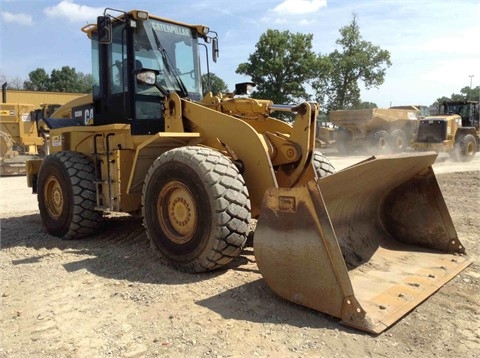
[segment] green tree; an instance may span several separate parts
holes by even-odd
[[[372,102],[362,102],[359,108],[355,108],[358,109],[373,109],[378,108],[377,104]]]
[[[29,80],[24,81],[24,86],[25,90],[38,91],[50,91],[50,78],[45,69],[41,68],[37,68],[29,73]]]
[[[202,86],[204,94],[204,95],[209,92],[211,92],[215,95],[219,93],[224,93],[228,92],[228,87],[226,83],[219,77],[213,73],[208,73],[210,74],[203,74],[201,77]]]
[[[91,74],[87,74],[80,72],[77,73],[77,77],[79,88],[79,93],[89,93],[92,91],[93,83],[93,77]]]
[[[87,93],[91,92],[93,80],[91,74],[85,74],[81,72],[76,72],[75,68],[71,68],[68,66],[63,66],[60,70],[54,69],[49,76],[44,68],[39,68],[29,73],[29,80],[24,82],[24,88],[27,90],[43,91],[62,92],[83,93]]]
[[[449,96],[451,97],[444,96],[437,99],[432,105],[432,106],[437,107],[441,104],[446,101],[466,101],[464,100],[479,101],[480,99],[480,86],[474,87],[476,88],[470,88],[468,85],[460,90],[460,93],[453,93]]]
[[[316,99],[321,105],[325,105],[327,111],[338,109],[346,109],[361,108],[362,104],[360,98],[360,93],[359,82],[362,81],[364,86],[368,89],[375,87],[377,88],[383,83],[387,68],[391,66],[390,55],[389,51],[380,49],[382,48],[362,39],[357,21],[355,14],[350,24],[339,29],[341,36],[336,42],[341,48],[341,50],[336,50],[325,56],[321,56],[319,63],[317,77],[312,86],[316,93]]]
[[[464,98],[462,99],[476,101],[480,100],[480,86],[474,87],[476,88],[471,88],[470,86],[466,86],[460,90],[460,95]],[[454,96],[453,93],[452,96]]]
[[[309,34],[294,33],[269,29],[262,35],[257,43],[255,52],[249,56],[248,61],[238,65],[236,73],[250,76],[253,82],[257,85],[253,97],[269,99],[278,104],[296,103],[302,100],[308,100],[310,96],[307,91],[306,84],[314,78],[317,64],[317,56],[312,50],[312,43],[313,35]]]
[[[64,66],[59,70],[53,69],[50,76],[50,90],[57,92],[67,92],[80,93],[85,90],[85,86],[82,80],[79,75],[74,68],[70,68],[69,66]]]

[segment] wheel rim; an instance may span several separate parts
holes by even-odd
[[[402,138],[400,137],[399,136],[396,140],[396,145],[398,149],[404,148],[403,147],[404,143]]]
[[[475,146],[472,142],[469,142],[467,145],[467,153],[468,155],[472,155],[474,154],[474,150]]]
[[[177,181],[172,181],[163,187],[159,195],[157,202],[157,211],[160,224],[164,229],[166,235],[169,240],[177,244],[184,244],[191,240],[195,233],[198,223],[198,215],[196,202],[193,195],[186,185]]]
[[[63,211],[64,203],[64,199],[62,189],[60,184],[56,177],[50,176],[47,180],[44,189],[44,195],[46,199],[45,203],[47,211],[50,217],[57,219],[60,217]]]
[[[386,139],[382,137],[383,138],[380,138],[378,142],[379,144],[379,148],[383,149],[386,148],[387,144],[387,143]]]

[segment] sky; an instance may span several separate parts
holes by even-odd
[[[156,15],[187,23],[204,24],[219,34],[220,55],[217,63],[210,62],[210,70],[225,81],[230,89],[234,89],[235,83],[249,81],[248,77],[234,73],[238,65],[247,61],[261,35],[269,29],[286,30],[295,33],[313,34],[313,51],[325,55],[339,48],[335,41],[340,38],[339,30],[350,23],[354,14],[357,19],[362,39],[390,52],[392,65],[387,69],[384,83],[378,88],[367,90],[362,88],[361,100],[376,103],[380,108],[395,105],[417,104],[430,105],[439,97],[451,95],[470,85],[474,88],[480,85],[480,0],[250,0],[230,1],[208,0],[176,0],[170,1],[138,0],[134,1],[122,0],[108,1],[100,0],[0,0],[0,80],[28,79],[28,73],[38,68],[44,68],[47,72],[67,66],[75,68],[78,72],[91,73],[90,41],[80,28],[96,21],[96,17],[107,7],[123,10],[141,9]]]

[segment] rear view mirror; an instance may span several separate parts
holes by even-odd
[[[97,19],[97,27],[98,39],[99,43],[104,44],[110,44],[112,41],[112,27],[111,18],[107,16],[99,16]]]
[[[216,63],[219,56],[219,49],[217,36],[212,39],[212,57],[214,62]]]

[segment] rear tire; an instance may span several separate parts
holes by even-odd
[[[13,148],[13,142],[7,134],[2,131],[0,131],[0,161],[2,161],[7,158],[9,158]]]
[[[102,218],[102,213],[95,210],[96,202],[95,176],[93,163],[87,156],[76,152],[63,151],[46,157],[41,167],[38,177],[38,203],[41,217],[44,225],[49,234],[66,239],[78,239],[94,233],[99,226]]]
[[[143,223],[153,247],[159,250],[164,257],[178,270],[192,273],[209,271],[227,264],[240,254],[246,242],[250,217],[250,202],[246,185],[238,170],[230,160],[217,151],[207,148],[189,146],[171,150],[158,157],[148,171],[142,193],[142,205]]]

